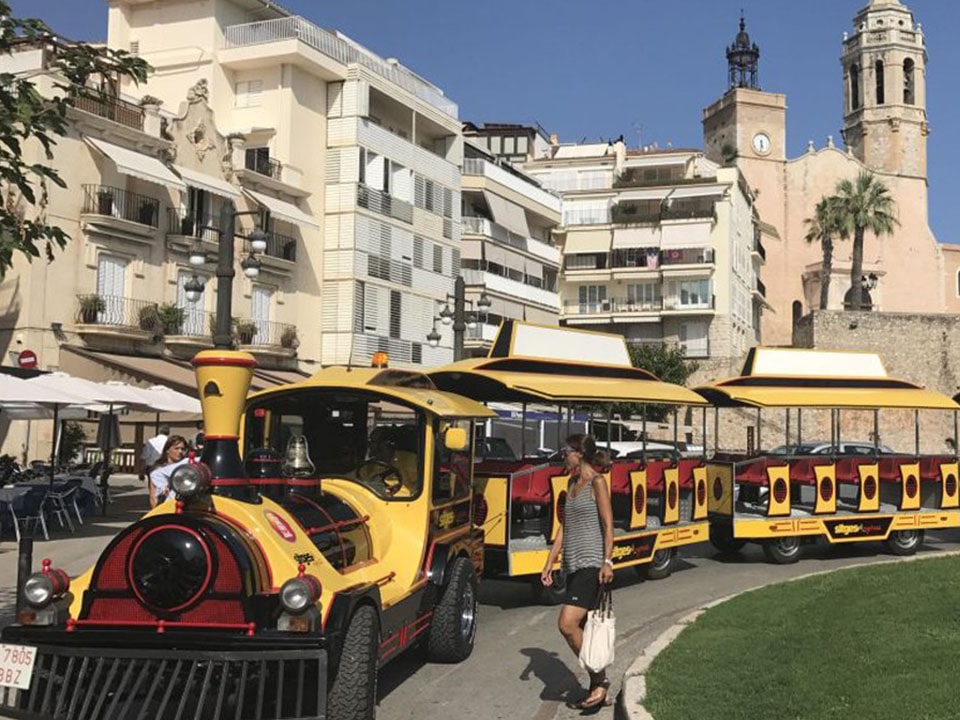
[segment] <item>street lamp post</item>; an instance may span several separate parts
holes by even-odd
[[[452,324],[454,344],[454,362],[463,359],[464,351],[464,339],[466,327],[473,327],[476,322],[476,318],[472,312],[468,314],[465,307],[469,303],[472,307],[473,303],[465,298],[466,283],[462,276],[458,276],[455,281],[454,291],[453,295],[447,294],[446,303],[440,311],[439,316],[434,318],[434,327],[427,336],[428,343],[433,347],[439,346],[441,337],[436,328],[436,320],[440,319],[442,323],[447,325]],[[484,291],[476,302],[478,309],[482,312],[486,312],[492,304],[490,299]],[[452,299],[453,309],[449,304]]]
[[[233,346],[232,325],[232,292],[233,280],[236,274],[234,267],[235,237],[235,219],[240,216],[259,214],[259,211],[237,211],[232,200],[226,199],[221,206],[219,221],[219,235],[216,276],[217,280],[217,303],[213,336],[214,348],[229,349]],[[246,276],[252,278],[258,276],[260,264],[254,254],[266,250],[266,234],[260,229],[256,227],[249,236],[251,253],[240,262]],[[204,288],[195,275],[185,286],[186,295],[188,300],[195,303],[200,299]],[[207,261],[202,249],[198,248],[190,253],[190,264],[196,266],[202,265]]]

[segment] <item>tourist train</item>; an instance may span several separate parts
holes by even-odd
[[[588,406],[596,424],[609,424],[612,403],[633,403],[641,416],[639,449],[614,458],[608,474],[614,518],[613,564],[656,580],[670,575],[681,547],[709,540],[724,553],[754,541],[777,564],[798,561],[804,542],[884,541],[895,554],[913,554],[927,530],[960,526],[957,454],[921,454],[920,412],[950,413],[956,437],[957,402],[946,396],[888,376],[876,355],[759,348],[752,350],[740,376],[689,390],[633,367],[622,337],[506,321],[487,358],[459,361],[427,373],[391,368],[379,353],[371,367],[329,367],[302,381],[247,396],[255,359],[244,352],[202,351],[194,361],[207,434],[203,455],[176,469],[171,482],[177,495],[118,533],[87,572],[71,580],[50,560],[19,584],[16,622],[3,629],[2,640],[19,662],[18,677],[0,677],[0,714],[28,718],[125,718],[135,709],[144,717],[366,719],[374,715],[378,668],[417,645],[437,662],[460,662],[470,655],[477,630],[478,584],[483,576],[531,579],[542,601],[559,599],[536,583],[563,517],[568,478],[559,457],[479,458],[474,452],[500,403],[556,407],[553,427],[559,449],[574,406]],[[916,443],[910,452],[894,453],[880,443],[881,413],[891,412],[899,427],[911,415]],[[663,418],[672,417],[673,447],[679,447],[681,414],[684,437],[700,435],[697,453],[664,454]],[[843,431],[859,432],[872,420],[871,443],[843,444]],[[830,428],[828,443],[803,443],[805,427]],[[761,429],[782,428],[775,447],[764,448]],[[745,447],[725,449],[739,438],[747,428]],[[761,414],[782,418],[766,427]]]

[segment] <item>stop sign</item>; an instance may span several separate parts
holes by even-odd
[[[35,369],[38,363],[36,354],[31,349],[24,349],[19,353],[18,360],[18,364],[20,368],[29,369]]]

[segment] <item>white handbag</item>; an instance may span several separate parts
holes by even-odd
[[[600,597],[596,608],[588,612],[583,634],[583,639],[578,661],[584,669],[596,673],[603,670],[614,662],[615,656],[615,644],[616,632],[612,598],[612,594],[608,586],[602,586],[600,593]]]

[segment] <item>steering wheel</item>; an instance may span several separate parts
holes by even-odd
[[[373,470],[365,482],[379,481],[383,483],[387,495],[392,496],[396,494],[403,486],[401,473],[397,468],[389,463],[375,458],[371,458],[364,461],[358,466],[356,471],[357,477],[363,479],[364,475],[363,469],[367,466],[372,466]]]

